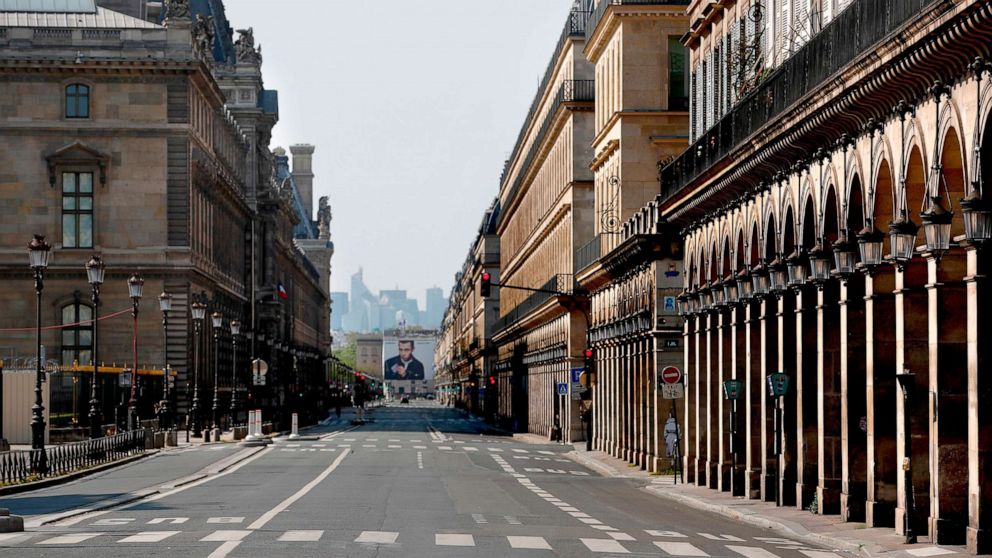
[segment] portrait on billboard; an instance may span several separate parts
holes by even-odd
[[[414,353],[416,349],[414,340],[406,340],[398,339],[396,349],[398,354],[385,360],[384,367],[384,376],[385,380],[425,380],[425,369],[423,363],[417,359]]]

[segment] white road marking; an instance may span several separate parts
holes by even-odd
[[[126,537],[116,542],[120,543],[155,543],[160,542],[170,537],[180,533],[180,531],[147,531],[145,532],[140,532],[134,535]]]
[[[600,530],[606,532],[618,531],[618,529],[611,526],[605,525],[591,525],[592,528]]]
[[[277,539],[278,541],[289,542],[315,542],[320,540],[324,533],[324,530],[290,530],[292,531],[287,531]]]
[[[775,554],[765,549],[756,547],[737,546],[733,545],[727,545],[726,548],[732,551],[742,555],[748,558],[779,558]]]
[[[538,453],[545,455],[555,455],[555,453],[551,451],[543,450],[538,450]]]
[[[477,524],[484,524],[488,523],[488,522],[485,517],[481,514],[472,514],[472,516],[474,520]]]
[[[0,544],[5,543],[9,543],[20,542],[34,535],[30,533],[18,532],[12,533],[0,533]]]
[[[435,534],[435,544],[438,546],[451,546],[474,547],[475,545],[474,537],[469,534]]]
[[[162,523],[168,523],[172,525],[181,525],[189,521],[189,517],[156,517],[148,520],[148,525],[158,525]]]
[[[511,516],[504,516],[504,517],[508,524],[513,525],[521,525],[522,523],[520,520],[515,517]]]
[[[592,552],[605,553],[616,553],[627,554],[630,552],[618,542],[612,539],[600,539],[580,538],[581,542]]]
[[[439,446],[437,447],[441,450],[452,450],[452,447],[448,446]]]
[[[606,533],[615,540],[622,541],[635,541],[636,539],[632,536],[626,533],[617,531],[619,532],[612,532]]]
[[[580,476],[589,476],[589,473],[581,471],[571,471],[569,472],[573,475]]]
[[[678,532],[672,531],[648,530],[644,531],[650,536],[656,537],[679,538],[687,538],[687,535]]]
[[[397,439],[389,439],[388,442],[397,443],[401,442],[401,440]]]
[[[287,444],[286,447],[289,448],[299,448],[300,446],[300,444]]]
[[[375,448],[378,447],[374,444],[363,444],[362,447],[365,448]]]
[[[788,539],[772,537],[754,537],[754,539],[763,542],[774,545],[789,546],[802,546],[802,543],[801,543]]]
[[[92,526],[121,526],[135,521],[135,518],[107,518],[100,520],[96,521],[90,524]]]
[[[210,558],[225,558],[232,551],[240,545],[240,541],[229,541],[222,544],[207,557]]]
[[[66,545],[77,544],[102,535],[105,533],[89,533],[69,534],[58,536],[38,542],[35,544],[44,545],[54,544],[61,545]]]
[[[207,524],[238,524],[242,523],[246,519],[243,517],[211,517],[207,519]]]
[[[402,446],[398,445],[388,445],[387,448],[392,449],[402,449]]]
[[[714,535],[707,533],[697,533],[701,536],[710,540],[720,541],[737,542],[744,542],[744,539],[739,538],[735,536],[729,535]],[[743,548],[748,548],[746,547],[740,547]]]
[[[217,530],[202,538],[199,542],[227,542],[240,541],[253,531],[248,530]]]
[[[567,512],[572,516],[578,518],[587,518],[592,517],[587,514],[583,512],[579,511],[574,511],[572,512]]]
[[[533,536],[507,536],[507,539],[511,547],[517,549],[529,549],[552,550],[551,546],[548,543],[543,537]]]
[[[602,522],[596,519],[592,518],[576,518],[580,521],[584,523],[589,525],[593,525],[602,524]]]
[[[654,542],[655,546],[672,556],[693,557],[706,557],[710,556],[709,554],[689,543],[679,542]]]
[[[417,453],[418,469],[422,469],[424,468],[423,461],[423,456],[422,452],[418,451]]]
[[[838,554],[826,551],[806,550],[800,550],[798,551],[810,558],[841,558]],[[948,553],[953,553],[953,551],[948,551],[944,552],[939,553],[941,554]],[[936,549],[939,550],[944,550],[942,549]]]
[[[298,491],[264,514],[247,527],[253,530],[260,529],[266,525],[270,520],[308,493],[334,471],[348,454],[348,451],[343,451],[323,472]]]
[[[416,445],[412,447],[415,449],[419,449],[420,450],[427,449],[427,446],[420,445]]]
[[[500,448],[496,448],[490,447],[486,449],[488,450],[488,451],[497,453],[501,452],[505,451],[504,450]]]
[[[916,549],[908,550],[906,552],[915,556],[924,557],[935,556],[954,553],[954,551],[933,546]],[[809,555],[809,554],[805,552],[803,553]]]
[[[466,451],[473,452],[477,452],[478,450],[478,448],[469,446],[467,446],[463,448]]]
[[[580,511],[580,510],[574,507],[570,506],[560,506],[561,511],[572,512],[576,512]]]
[[[513,448],[510,450],[516,453],[526,454],[530,453],[528,450],[516,448]]]
[[[394,544],[399,534],[395,532],[367,531],[363,531],[354,542],[359,543],[386,544]]]

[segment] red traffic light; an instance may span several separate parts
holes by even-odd
[[[584,352],[584,357],[587,359],[592,359],[594,354],[592,349],[586,349]]]
[[[491,281],[491,275],[487,272],[486,272],[482,274],[482,280],[485,281]]]
[[[489,376],[489,383],[490,385],[494,385],[496,384],[496,380],[495,376]]]

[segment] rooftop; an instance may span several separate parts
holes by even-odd
[[[97,9],[95,4],[95,0],[0,0],[0,11],[29,12],[76,13],[95,13]]]
[[[9,6],[17,6],[46,5],[50,3],[86,3],[88,0],[0,0],[0,27],[14,28],[18,27],[33,28],[69,28],[92,29],[161,29],[159,25],[100,7],[94,7],[92,12],[47,11],[36,10],[31,11],[8,9]]]

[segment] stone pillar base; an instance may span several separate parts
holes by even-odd
[[[719,475],[717,481],[718,486],[717,487],[719,491],[726,492],[731,491],[733,482],[732,477],[732,468],[730,463],[721,462],[717,464]]]
[[[707,486],[712,489],[716,489],[718,488],[720,472],[718,462],[707,462],[707,466],[708,480]]]
[[[807,485],[800,482],[797,482],[795,486],[795,491],[796,499],[795,504],[798,509],[803,510],[808,509],[816,492],[816,487],[811,485]]]
[[[894,514],[894,526],[896,534],[900,536],[905,536],[906,533],[905,528],[905,518],[906,512],[905,508],[897,507],[896,506]],[[918,532],[917,535],[921,535]]]
[[[761,474],[760,477],[760,495],[762,500],[768,502],[776,502],[777,500],[778,479],[775,475]]]
[[[992,553],[992,530],[968,527],[966,530],[966,539],[967,549],[970,554],[988,554]]]
[[[816,489],[817,509],[817,513],[821,515],[835,515],[840,513],[840,490],[836,488],[830,487],[818,486]]]
[[[894,508],[892,503],[874,501],[868,500],[865,506],[865,522],[868,527],[895,527]]]
[[[928,520],[928,527],[929,535],[934,544],[943,545],[962,545],[966,543],[966,526],[946,519],[935,518],[931,516]]]
[[[846,490],[842,490],[840,497],[840,513],[843,520],[847,522],[865,522],[866,484],[863,482],[848,482]]]
[[[707,486],[707,468],[705,460],[697,457],[694,469],[695,471],[695,481],[698,486]]]
[[[761,487],[763,483],[761,479],[760,471],[754,470],[745,471],[746,483],[746,495],[748,499],[761,499]]]

